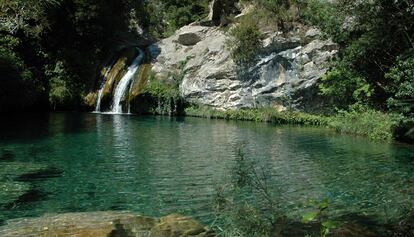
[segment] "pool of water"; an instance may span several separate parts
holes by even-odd
[[[0,172],[7,165],[19,164],[28,167],[36,165],[48,166],[44,174],[37,173],[26,175],[0,177],[3,184],[9,181],[26,185],[28,191],[11,203],[3,203],[0,207],[0,220],[53,213],[110,210],[130,210],[147,215],[158,216],[173,213],[192,215],[207,223],[212,219],[212,200],[218,186],[227,182],[236,157],[235,150],[240,144],[244,144],[245,155],[270,169],[271,181],[269,185],[283,212],[292,217],[300,217],[304,205],[312,199],[329,199],[333,215],[350,215],[354,214],[371,216],[380,222],[400,218],[406,211],[414,206],[414,148],[410,146],[374,143],[364,138],[338,135],[324,129],[282,126],[261,123],[185,118],[151,117],[69,113],[57,113],[40,115],[30,114],[0,118],[0,154],[4,159],[0,163]],[[6,195],[4,184],[2,192]]]

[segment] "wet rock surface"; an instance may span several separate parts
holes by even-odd
[[[178,215],[170,215],[159,219],[157,218],[147,217],[128,212],[90,212],[88,213],[71,213],[52,215],[47,215],[37,218],[19,219],[8,221],[6,225],[0,227],[0,236],[7,237],[13,237],[30,236],[35,237],[39,236],[46,237],[74,236],[81,237],[192,237],[210,237],[215,236],[213,232],[207,229],[207,228],[191,218]]]

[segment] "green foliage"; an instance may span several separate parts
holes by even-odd
[[[326,237],[330,233],[332,229],[339,227],[339,223],[335,221],[329,219],[326,213],[327,209],[328,209],[330,204],[329,199],[325,199],[319,202],[318,202],[314,200],[310,200],[309,204],[311,205],[314,210],[311,211],[303,215],[302,222],[306,223],[313,222],[319,222],[321,223],[321,227],[320,236],[322,237]]]
[[[177,100],[182,97],[181,96],[179,90],[179,86],[180,84],[178,78],[172,76],[172,80],[166,80],[158,79],[152,71],[149,76],[148,82],[145,88],[144,89],[144,93],[148,93],[157,98],[168,101],[173,100]]]
[[[386,102],[393,104],[392,100],[397,98],[398,91],[391,89],[399,80],[395,79],[399,70],[404,70],[402,65],[396,65],[397,59],[402,57],[413,48],[414,24],[414,15],[412,11],[414,4],[409,1],[390,1],[384,0],[362,1],[355,0],[349,1],[342,0],[329,3],[319,0],[312,0],[307,5],[306,9],[302,14],[305,20],[320,27],[326,34],[340,44],[341,48],[339,60],[334,64],[333,68],[322,83],[322,94],[334,99],[341,94],[341,99],[336,99],[336,105],[343,108],[358,102],[368,104],[378,109],[386,109]],[[406,84],[401,83],[402,87],[409,88],[409,84],[406,79],[402,79]],[[390,106],[390,110],[399,109],[394,106]]]
[[[319,126],[327,125],[327,118],[321,116],[292,111],[279,112],[272,108],[251,109],[229,110],[218,110],[210,107],[202,106],[194,106],[186,109],[185,112],[187,116],[201,117],[213,119],[240,120],[252,121],[261,122],[266,122],[278,124],[286,124],[309,125],[321,125]]]
[[[278,209],[268,185],[269,177],[269,173],[264,167],[260,167],[252,160],[245,155],[242,147],[237,149],[234,167],[231,172],[231,178],[232,182],[217,189],[217,194],[214,201],[216,216],[216,220],[213,226],[220,234],[220,236],[226,236],[230,237],[239,236],[254,236],[261,237],[270,236],[274,225],[278,218]]]
[[[150,97],[150,100],[155,100],[156,104],[155,108],[151,108],[151,113],[156,114],[168,115],[179,114],[179,107],[183,103],[183,99],[180,92],[179,88],[185,74],[184,70],[187,60],[183,60],[185,61],[180,62],[179,69],[176,73],[172,73],[166,78],[158,78],[154,72],[150,72],[149,77],[147,83],[144,88],[143,92],[146,96]]]
[[[144,1],[125,0],[121,1],[115,0],[102,1],[95,0],[0,0],[0,54],[1,59],[0,72],[5,78],[0,82],[3,90],[1,110],[8,110],[22,104],[29,106],[35,104],[42,107],[48,107],[48,100],[52,108],[64,107],[68,109],[75,108],[79,103],[73,102],[84,93],[85,88],[92,87],[95,81],[96,69],[112,52],[117,47],[125,41],[136,38],[136,33],[137,24],[145,27],[148,21],[147,12],[143,11]],[[56,62],[65,62],[63,67],[57,66]],[[20,92],[15,92],[18,87]]]
[[[21,42],[18,38],[13,36],[0,34],[0,74],[2,75],[0,79],[0,112],[11,110],[19,110],[32,105],[36,99],[36,95],[41,89],[36,85],[32,79],[33,75],[21,57],[15,50],[20,46]]]
[[[247,4],[251,4],[251,3],[255,6],[255,10],[248,15],[243,18],[251,18],[257,20],[256,24],[262,29],[276,29],[281,31],[286,32],[291,29],[290,24],[294,22],[299,20],[299,14],[300,10],[304,5],[302,1],[294,0],[244,0],[243,3]]]
[[[343,24],[345,21],[346,15],[344,11],[339,10],[337,5],[333,3],[327,1],[315,0],[309,0],[301,13],[301,18],[307,23],[311,25],[316,25],[328,36],[333,38],[337,42],[344,42],[349,36],[349,32],[343,29]]]
[[[38,37],[50,26],[47,16],[48,10],[60,4],[61,0],[0,0],[0,20],[1,18],[0,30],[9,32],[13,34],[15,33],[22,32],[27,35]]]
[[[147,10],[150,14],[149,15],[151,28],[149,29],[150,33],[156,37],[164,37],[169,36],[174,33],[177,29],[192,22],[200,20],[206,17],[208,13],[208,8],[209,0],[169,0],[165,1],[159,0],[149,0],[146,5]]]
[[[401,117],[397,115],[383,113],[363,106],[356,105],[350,108],[349,111],[342,110],[337,113],[339,114],[330,119],[329,126],[339,132],[342,133],[356,134],[366,136],[373,140],[391,141],[393,138],[394,129],[397,125],[401,119]]]
[[[345,66],[337,66],[326,74],[322,79],[319,87],[320,89],[320,94],[328,97],[332,98],[332,102],[339,108],[346,108],[348,104],[353,104],[359,102],[367,102],[372,95],[373,91],[370,85],[366,82],[364,78],[360,76],[357,72],[350,70]]]
[[[50,87],[49,92],[49,102],[55,110],[58,106],[66,106],[72,104],[75,97],[76,86],[71,83],[71,76],[68,72],[63,62],[59,61],[53,66],[47,64],[45,72],[47,77],[49,77],[50,82],[49,83]]]
[[[257,55],[258,50],[262,47],[262,38],[263,38],[262,34],[255,23],[254,21],[244,20],[238,25],[234,28],[230,30],[230,34],[232,38],[227,44],[231,51],[231,55],[234,61],[238,64],[243,66],[246,65],[251,65],[254,61]]]
[[[414,116],[414,51],[411,51],[411,53],[403,57],[399,57],[395,66],[386,74],[386,78],[390,80],[386,87],[387,92],[392,95],[388,100],[388,105],[391,110],[394,110],[408,116]]]

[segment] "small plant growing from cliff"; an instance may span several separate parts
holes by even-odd
[[[263,36],[259,29],[253,21],[249,20],[245,20],[235,27],[236,28],[231,29],[229,33],[232,38],[228,40],[227,44],[230,49],[233,60],[239,65],[243,66],[247,66],[252,65],[256,56],[258,52],[262,46],[262,40]]]

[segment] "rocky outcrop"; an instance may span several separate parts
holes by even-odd
[[[240,7],[238,1],[234,0],[213,0],[210,2],[209,9],[209,14],[207,18],[208,21],[217,26],[227,24],[227,17],[233,17],[240,13]]]
[[[264,46],[259,54],[257,62],[251,67],[246,70],[241,70],[232,59],[227,44],[229,37],[222,28],[197,25],[193,24],[180,29],[174,35],[151,46],[155,61],[152,69],[160,77],[167,77],[177,70],[181,65],[185,64],[184,70],[185,74],[180,89],[183,96],[188,102],[224,109],[250,108],[257,107],[276,107],[282,110],[288,108],[304,110],[313,110],[319,104],[315,90],[319,80],[327,71],[328,63],[337,53],[337,47],[332,41],[319,39],[319,30],[302,28],[288,34],[284,34],[276,32],[267,32],[263,42]],[[179,39],[182,34],[190,34],[197,35],[200,40],[191,45],[182,44]]]
[[[0,227],[0,236],[7,237],[19,237],[23,236],[40,237],[61,237],[65,236],[88,237],[214,237],[214,233],[198,222],[189,217],[177,215],[170,215],[159,219],[155,218],[138,215],[128,212],[92,212],[88,213],[71,213],[55,215],[47,215],[38,218],[24,219],[18,219],[9,221],[7,225]]]

